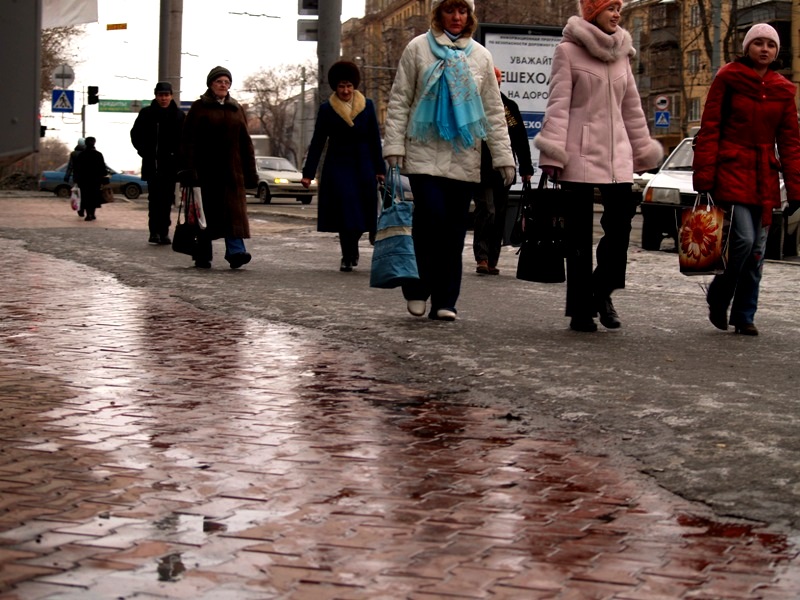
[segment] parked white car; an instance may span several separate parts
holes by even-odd
[[[692,179],[693,138],[685,138],[668,157],[659,170],[650,180],[645,187],[641,209],[643,220],[641,245],[644,250],[660,250],[662,240],[669,237],[677,242],[677,224],[682,208],[694,205],[696,197]],[[784,218],[782,210],[774,211],[767,243],[766,258],[780,259],[786,256],[797,256],[800,245],[800,211],[795,212],[787,222]],[[787,205],[785,188],[781,180],[782,207]]]

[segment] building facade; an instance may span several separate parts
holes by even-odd
[[[741,43],[748,29],[755,23],[764,22],[771,24],[779,33],[781,40],[779,59],[784,65],[780,72],[793,81],[797,81],[792,63],[792,47],[797,47],[797,40],[791,38],[799,23],[792,27],[792,15],[800,6],[798,0],[706,0],[630,0],[624,7],[624,27],[631,32],[637,53],[633,65],[643,106],[650,122],[652,134],[670,151],[684,138],[699,127],[706,95],[714,75],[722,65],[741,56]]]
[[[668,152],[699,126],[705,99],[713,76],[721,66],[741,55],[741,42],[748,28],[758,22],[769,22],[781,35],[782,74],[797,82],[800,71],[800,58],[793,58],[792,48],[800,48],[800,0],[629,0],[624,4],[622,26],[631,33],[637,54],[631,62],[653,137],[660,140]],[[362,70],[362,91],[375,102],[380,123],[384,123],[389,94],[400,55],[409,41],[429,28],[431,0],[366,0],[364,18],[347,20],[342,29],[342,56],[359,64]],[[562,26],[570,16],[578,13],[578,1],[548,0],[477,0],[475,9],[480,23]]]

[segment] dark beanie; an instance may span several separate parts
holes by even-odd
[[[356,89],[360,83],[360,73],[356,64],[349,61],[339,61],[332,65],[328,73],[328,80],[332,89],[335,90],[340,82],[345,81],[350,82]]]
[[[154,90],[154,94],[162,93],[166,93],[173,94],[173,89],[171,83],[162,81],[157,83]]]
[[[207,77],[207,86],[210,87],[212,82],[218,78],[222,76],[227,76],[232,82],[232,77],[231,72],[227,69],[221,66],[215,66],[209,73]]]

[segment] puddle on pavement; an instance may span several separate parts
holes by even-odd
[[[48,529],[83,523],[105,510],[117,518],[104,531],[87,527],[67,531],[112,564],[129,564],[136,574],[157,572],[157,581],[182,586],[192,573],[214,573],[209,585],[223,581],[254,593],[268,582],[277,593],[344,585],[367,596],[389,589],[399,597],[414,594],[512,597],[519,594],[608,589],[609,595],[657,590],[666,598],[678,590],[704,597],[739,586],[736,573],[746,573],[748,589],[769,592],[774,600],[800,579],[795,549],[785,537],[753,524],[720,520],[596,456],[583,455],[570,440],[532,439],[516,434],[499,411],[436,399],[430,391],[382,381],[380,359],[299,329],[205,313],[166,296],[124,287],[106,275],[35,255],[26,255],[27,268],[5,284],[0,317],[0,436],[0,478],[12,493],[3,503],[1,544],[12,551]],[[97,589],[102,578],[80,564],[55,574],[33,573],[18,580]],[[103,586],[116,577],[133,587],[126,569],[111,570]],[[30,514],[32,496],[46,520]]]

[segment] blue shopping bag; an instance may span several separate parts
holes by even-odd
[[[404,199],[399,167],[395,166],[390,170],[384,190],[382,205],[378,221],[370,273],[370,286],[377,288],[394,288],[419,278],[413,241],[411,233],[412,226],[413,203]]]

